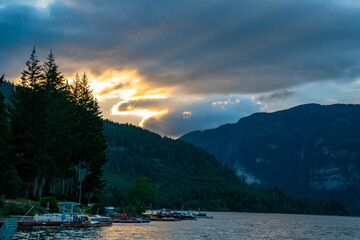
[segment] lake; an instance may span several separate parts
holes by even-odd
[[[27,239],[30,233],[30,239],[37,239],[39,235],[41,239],[108,239],[112,240],[119,239],[224,239],[252,239],[257,240],[286,239],[317,240],[324,239],[328,240],[349,239],[360,239],[360,217],[354,217],[326,216],[282,214],[240,213],[230,213],[212,212],[207,215],[215,217],[212,219],[199,219],[195,221],[167,222],[157,222],[130,224],[116,223],[111,227],[82,229],[70,229],[58,227],[46,227],[19,228],[14,239]]]

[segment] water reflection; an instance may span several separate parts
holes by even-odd
[[[110,239],[108,240],[122,239],[126,240],[133,239],[171,239],[174,233],[171,232],[171,228],[168,224],[158,223],[145,223],[141,224],[138,224],[134,226],[134,224],[115,224],[108,229],[102,229],[99,233],[99,239]]]
[[[30,233],[30,239],[37,239],[38,234],[41,239],[103,239],[116,240],[121,239],[125,240],[132,239],[240,239],[317,239],[325,239],[329,240],[342,239],[360,239],[360,218],[356,217],[319,216],[303,215],[267,214],[233,213],[210,213],[215,219],[200,219],[196,221],[166,222],[157,222],[130,224],[123,224],[119,223],[112,226],[98,229],[93,228],[81,229],[72,229],[56,227],[52,227],[44,228],[40,227],[26,228],[20,228],[16,234],[14,239],[26,239]]]

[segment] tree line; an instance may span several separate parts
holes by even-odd
[[[206,151],[180,140],[173,140],[134,126],[102,120],[99,106],[90,89],[87,74],[78,75],[69,83],[59,70],[52,50],[42,64],[39,60],[34,48],[17,85],[8,102],[4,103],[4,96],[0,93],[0,194],[38,199],[44,196],[55,196],[59,199],[80,200],[84,203],[101,201],[106,204],[127,207],[136,206],[140,212],[144,210],[145,206],[184,209],[200,208],[204,210],[297,213],[330,214],[347,215],[346,209],[335,201],[327,202],[303,198],[293,198],[276,189],[265,191],[254,189],[243,182],[229,169],[220,163]],[[0,84],[5,80],[4,76],[0,76]],[[107,180],[106,187],[103,179]]]
[[[103,201],[110,205],[121,206],[127,209],[126,206],[142,207],[144,202],[150,208],[189,209],[198,209],[216,211],[232,211],[286,213],[321,214],[328,214],[347,215],[346,209],[336,201],[323,201],[306,198],[295,198],[284,193],[278,189],[266,190],[255,189],[244,182],[231,170],[219,162],[210,154],[204,150],[184,141],[167,138],[138,127],[127,124],[120,124],[109,121],[104,121],[104,133],[106,137],[108,146],[107,153],[109,160],[105,167],[104,176],[107,180],[105,190],[101,196]]]
[[[92,200],[104,185],[102,178],[103,166],[106,162],[106,142],[103,133],[103,123],[99,106],[90,89],[89,80],[85,73],[81,77],[77,74],[70,84],[59,70],[51,49],[45,61],[41,63],[37,56],[35,46],[25,68],[21,73],[21,78],[10,98],[10,102],[7,106],[4,102],[4,97],[0,92],[0,163],[2,167],[0,174],[0,193],[10,196],[21,196],[35,199],[50,195],[56,195],[68,199],[80,199],[84,202]],[[1,83],[5,80],[3,75],[1,79]]]

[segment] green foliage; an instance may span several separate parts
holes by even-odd
[[[116,212],[120,213],[124,213],[125,212],[125,208],[123,207],[121,207],[117,209]]]
[[[144,176],[137,177],[139,178],[134,179],[128,189],[128,194],[130,199],[135,202],[136,207],[135,208],[135,212],[140,214],[146,211],[146,203],[153,203],[157,202],[157,198],[158,194],[156,189],[148,182],[148,178]]]
[[[99,203],[94,204],[91,208],[90,211],[90,213],[95,214],[102,214],[106,213],[105,205],[99,202]]]
[[[182,209],[192,209],[199,208],[203,210],[224,211],[266,212],[287,213],[337,214],[342,215],[347,214],[342,206],[321,201],[306,199],[297,199],[287,195],[277,189],[266,191],[257,190],[247,185],[230,170],[219,163],[214,157],[203,150],[183,141],[166,138],[137,127],[125,124],[120,124],[104,121],[104,131],[108,144],[107,155],[109,160],[106,166],[105,177],[107,181],[106,192],[106,200],[112,200],[106,204],[125,206],[136,203],[131,212],[141,211],[144,201],[139,196],[147,196],[146,192],[141,190],[149,188],[146,183],[148,179],[158,191],[157,201],[153,199],[146,200],[146,205],[156,209],[160,207]],[[108,194],[113,195],[111,199]]]
[[[41,69],[34,50],[27,64],[27,69],[23,71],[21,84],[17,87],[12,97],[11,118],[11,126],[15,151],[19,158],[16,166],[19,171],[19,175],[24,181],[29,188],[25,191],[27,198],[30,193],[37,195],[41,198],[42,194],[54,194],[53,183],[56,178],[70,177],[72,170],[73,165],[71,157],[72,144],[77,141],[74,137],[75,114],[73,112],[74,107],[68,99],[67,93],[59,82],[62,78],[60,74],[55,72],[57,68],[51,51],[49,55],[48,60],[45,64],[49,68],[43,68],[44,74],[39,73]],[[60,78],[55,81],[55,77]]]
[[[0,175],[0,193],[5,194],[8,196],[12,197],[17,195],[20,188],[20,180],[18,177],[17,172],[14,167],[13,162],[15,158],[14,154],[12,152],[12,147],[9,142],[10,141],[9,128],[9,124],[7,108],[4,102],[4,96],[0,90],[0,164],[1,168]],[[0,78],[0,87],[4,81],[4,74]]]
[[[51,196],[47,196],[49,197],[42,197],[40,200],[40,206],[46,209],[47,209],[49,203],[49,209],[48,211],[52,213],[56,213],[59,212],[59,208],[57,204],[58,202],[56,198],[57,197]]]
[[[81,206],[81,211],[85,213],[87,213],[91,212],[91,210],[92,208],[88,206]]]
[[[11,203],[11,204],[4,206],[0,207],[0,216],[6,217],[10,215],[25,215],[30,209],[32,210],[27,214],[30,216],[36,214],[34,213],[42,214],[40,213],[45,213],[45,209],[40,206],[36,205],[35,206],[31,209],[32,206],[33,205],[23,204],[15,204]]]
[[[13,204],[6,206],[0,208],[0,216],[18,215],[25,215],[26,213],[29,209],[27,206],[21,206]]]
[[[85,73],[81,79],[78,74],[77,74],[73,82],[70,86],[71,97],[72,101],[76,108],[76,118],[78,123],[76,131],[81,141],[77,144],[76,155],[76,159],[78,166],[82,166],[89,174],[86,175],[82,184],[85,195],[88,199],[104,187],[104,182],[102,179],[103,170],[102,166],[106,163],[106,153],[105,155],[106,143],[103,133],[103,124],[99,107],[90,89],[89,82]],[[80,169],[78,169],[78,173],[80,173]]]
[[[89,84],[85,74],[77,83],[76,91],[70,86],[65,83],[65,78],[58,69],[52,50],[41,67],[34,48],[29,59],[26,63],[26,68],[22,72],[21,82],[16,88],[11,98],[11,104],[10,113],[12,142],[14,149],[10,151],[14,154],[0,159],[5,159],[9,162],[14,162],[17,172],[25,187],[23,194],[28,198],[41,197],[45,195],[59,195],[80,198],[89,201],[96,192],[103,187],[104,181],[102,180],[103,166],[106,161],[105,151],[106,143],[103,134],[101,115],[98,105],[89,88]],[[1,104],[0,106],[0,132],[1,128]],[[7,146],[1,143],[3,139],[0,136],[0,146]],[[80,185],[83,185],[80,197]],[[17,189],[14,183],[14,190]]]
[[[145,213],[146,211],[146,204],[143,202],[138,202],[135,209],[135,213],[142,214],[140,213]]]
[[[4,193],[5,194],[9,197],[14,197],[18,195],[20,190],[20,179],[17,175],[17,172],[14,166],[10,164],[7,164],[9,165],[3,167],[0,172],[0,193]]]
[[[139,178],[134,179],[128,190],[129,197],[134,199],[137,202],[155,202],[156,200],[157,194],[157,190],[148,182],[148,178],[144,176],[137,177]]]
[[[34,89],[38,87],[40,82],[44,77],[42,73],[42,69],[40,65],[40,62],[36,54],[36,49],[34,45],[30,58],[31,59],[26,62],[27,69],[22,70],[21,83],[20,81],[21,86],[31,89]]]
[[[132,205],[130,204],[126,206],[124,210],[126,213],[136,213],[137,212],[135,207]]]
[[[89,211],[91,212],[89,213],[96,214],[102,214],[106,212],[105,206],[99,199],[98,195],[96,194],[94,194],[92,198],[92,201],[94,204]]]
[[[35,195],[36,196],[30,196],[29,199],[33,201],[39,202],[40,200],[39,196]]]
[[[51,49],[46,60],[43,65],[44,79],[42,83],[43,86],[48,87],[52,89],[60,89],[64,87],[65,87],[64,78],[64,76],[58,70],[58,66],[55,62],[55,58],[53,53]]]

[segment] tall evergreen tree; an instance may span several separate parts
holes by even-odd
[[[43,67],[45,80],[44,85],[50,87],[48,86],[53,87],[59,89],[65,87],[65,79],[63,75],[58,70],[58,66],[55,62],[55,58],[53,53],[51,49],[50,51],[46,61],[44,62]]]
[[[73,172],[72,151],[71,144],[75,141],[73,137],[75,120],[75,114],[73,105],[69,100],[68,94],[65,89],[64,78],[58,70],[53,53],[50,51],[47,61],[44,62],[43,74],[34,74],[35,69],[32,64],[27,64],[28,68],[23,71],[23,83],[18,86],[13,97],[13,105],[11,113],[12,119],[12,130],[17,149],[17,153],[20,157],[18,167],[25,182],[28,190],[26,196],[33,195],[43,196],[43,190],[46,194],[55,193],[54,184],[58,178],[70,177]],[[42,83],[33,88],[28,82]],[[38,76],[32,82],[29,76]],[[34,54],[30,56],[30,62],[36,62],[32,61]]]
[[[29,60],[26,63],[27,69],[22,70],[21,83],[20,81],[21,86],[32,89],[33,90],[39,86],[41,80],[43,79],[42,68],[36,54],[36,50],[35,46],[34,46]]]
[[[0,92],[0,132],[3,133],[4,129],[6,129],[6,111],[6,107],[4,101],[4,97],[1,91]],[[0,88],[5,79],[4,75],[3,74],[0,78]]]
[[[76,125],[75,118],[75,113],[73,105],[69,99],[63,75],[59,72],[52,50],[44,63],[44,79],[41,91],[39,96],[41,100],[37,106],[42,116],[38,122],[38,126],[39,132],[37,142],[40,144],[34,149],[37,149],[37,157],[40,164],[40,186],[44,186],[45,194],[55,193],[54,182],[56,178],[70,176],[73,171],[72,152],[72,144],[75,142],[74,131]],[[40,197],[42,193],[40,187],[39,192]]]
[[[15,196],[19,189],[20,185],[20,180],[17,175],[14,165],[14,156],[12,152],[11,146],[9,142],[9,126],[8,115],[6,107],[4,103],[4,96],[0,90],[0,164],[1,168],[0,175],[0,193],[9,195],[10,196]],[[4,80],[4,74],[0,78],[0,88]]]
[[[77,108],[77,117],[79,124],[78,132],[80,135],[81,141],[81,145],[79,146],[77,158],[79,169],[78,173],[79,175],[79,186],[81,183],[81,166],[85,169],[87,174],[84,179],[82,186],[83,191],[82,193],[89,201],[92,195],[96,194],[97,191],[103,187],[104,181],[101,179],[103,172],[102,168],[106,161],[106,154],[105,156],[106,145],[105,138],[103,134],[103,123],[101,117],[101,112],[98,104],[91,91],[89,81],[85,73],[84,74],[81,79],[77,74],[71,86],[71,90],[74,102]]]
[[[39,132],[37,125],[40,117],[42,113],[38,106],[40,102],[40,84],[43,79],[42,69],[36,54],[36,50],[34,46],[30,58],[26,63],[26,68],[22,72],[21,80],[20,84],[16,86],[11,98],[10,112],[11,124],[12,141],[15,148],[15,152],[18,157],[16,165],[20,177],[23,179],[25,187],[25,197],[31,196],[36,194],[38,190],[39,178],[38,180],[39,164],[40,164],[36,156],[35,147],[37,146],[36,137]]]
[[[105,153],[106,146],[103,134],[101,114],[99,107],[90,89],[89,82],[86,74],[81,78],[77,75],[73,83],[69,85],[64,81],[64,77],[58,69],[53,52],[51,50],[41,69],[34,47],[29,61],[26,62],[26,69],[22,71],[21,83],[17,86],[11,99],[12,105],[10,110],[12,139],[18,159],[16,165],[25,186],[25,197],[62,193],[72,194],[76,192],[80,196],[91,198],[97,191],[103,187],[102,168],[106,160]],[[80,194],[80,188],[76,189],[76,184],[81,185],[83,182],[83,194]],[[77,172],[77,178],[73,178]]]

